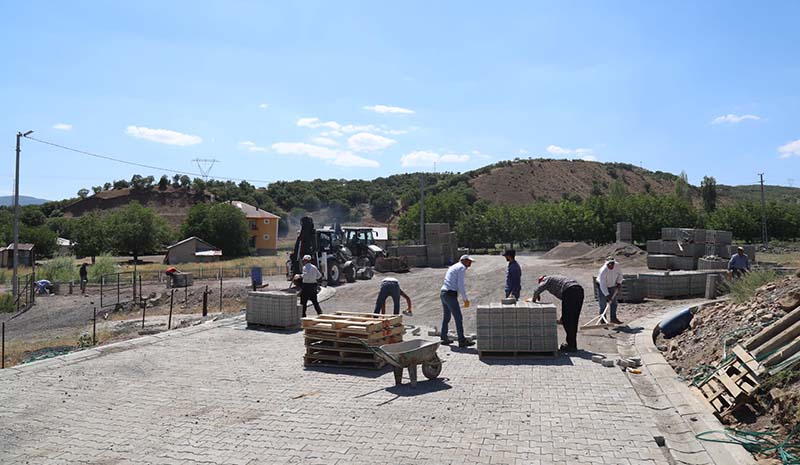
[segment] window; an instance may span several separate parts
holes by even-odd
[[[270,223],[270,219],[264,219],[264,223],[265,225],[269,225]]]
[[[269,234],[265,234],[263,237],[264,240],[268,241],[270,240],[270,236]]]
[[[249,245],[250,248],[255,248],[256,246],[256,238],[255,236],[251,236],[250,238]]]
[[[257,230],[257,226],[256,221],[249,221],[249,224],[250,230],[254,231]]]

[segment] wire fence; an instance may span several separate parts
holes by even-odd
[[[11,313],[0,313],[0,368],[57,356],[81,349],[172,329],[196,323],[211,314],[237,313],[244,308],[248,292],[252,290],[251,267],[240,266],[230,267],[193,266],[180,268],[182,272],[191,272],[194,278],[191,285],[184,287],[170,287],[172,283],[164,273],[150,270],[121,272],[103,276],[95,283],[88,283],[83,294],[79,283],[54,283],[51,294],[31,294],[24,286],[27,281],[35,291],[35,282],[25,276],[21,284],[20,307],[28,304],[28,294],[31,301],[28,312],[14,309]],[[260,267],[264,277],[273,277],[272,282],[282,282],[286,269],[281,266]]]

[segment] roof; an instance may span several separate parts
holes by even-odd
[[[34,245],[33,244],[23,243],[19,243],[18,246],[18,250],[25,250],[29,251],[33,249]],[[6,247],[7,250],[13,250],[14,246],[13,242]]]
[[[191,236],[193,237],[190,237],[175,243],[167,247],[167,250],[171,249],[175,247],[186,243],[192,241],[197,241],[202,243],[213,249],[218,250],[218,248],[207,242],[195,236]]]
[[[209,250],[205,251],[195,252],[194,256],[222,256],[222,251],[217,249],[215,250]]]
[[[56,241],[57,245],[60,246],[70,247],[70,246],[74,245],[74,242],[73,242],[68,239],[59,237]]]
[[[243,211],[243,212],[247,218],[270,218],[279,219],[280,217],[269,212],[243,202],[239,201],[231,201],[230,203],[238,208]]]

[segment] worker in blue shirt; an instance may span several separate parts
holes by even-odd
[[[735,278],[741,276],[746,273],[750,271],[750,265],[749,258],[744,252],[743,247],[737,247],[737,253],[731,257],[728,266],[728,270],[731,276]]]
[[[521,292],[521,268],[519,264],[515,259],[516,252],[512,249],[508,249],[503,253],[508,263],[506,278],[505,293],[505,297],[508,298],[511,296],[518,300]]]

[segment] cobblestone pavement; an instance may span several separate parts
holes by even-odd
[[[302,368],[303,335],[246,330],[240,319],[208,330],[166,336],[152,344],[141,344],[130,350],[107,350],[105,355],[53,368],[20,372],[0,377],[0,463],[188,464],[198,463],[407,464],[667,464],[667,460],[654,442],[655,428],[651,411],[642,405],[622,371],[603,367],[584,358],[478,360],[475,352],[442,347],[439,354],[445,361],[440,382],[421,381],[417,388],[395,387],[392,372]]]

